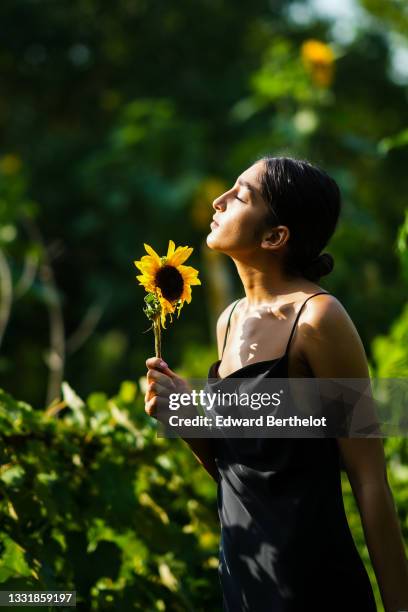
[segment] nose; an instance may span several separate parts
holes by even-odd
[[[213,201],[212,208],[213,206],[214,210],[218,210],[222,208],[224,204],[224,200],[225,194],[223,194],[217,198]]]

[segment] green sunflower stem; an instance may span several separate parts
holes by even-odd
[[[161,333],[160,314],[159,314],[155,316],[154,321],[154,326],[155,348],[155,356],[159,358],[161,358],[162,357],[161,352]]]

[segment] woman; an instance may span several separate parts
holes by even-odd
[[[359,509],[368,548],[386,612],[408,611],[408,567],[394,503],[387,479],[382,439],[378,438],[282,438],[269,439],[185,439],[202,465],[218,483],[218,505],[221,527],[219,572],[223,596],[223,610],[230,612],[291,612],[356,610],[370,612],[376,609],[370,582],[349,530],[342,499],[340,474],[341,464],[346,469]],[[224,310],[217,321],[217,339],[220,359],[209,368],[209,384],[216,388],[227,378],[271,378],[369,378],[368,366],[362,342],[349,316],[339,301],[319,286],[317,281],[333,269],[333,258],[327,253],[321,253],[336,229],[341,207],[340,193],[336,182],[321,169],[306,161],[282,157],[263,157],[242,173],[232,188],[213,202],[215,212],[207,240],[208,247],[229,255],[235,263],[246,296]],[[168,404],[169,393],[188,388],[187,383],[158,358],[146,360],[149,387],[146,393],[146,412],[151,415]]]

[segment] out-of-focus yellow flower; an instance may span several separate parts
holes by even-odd
[[[7,154],[0,158],[0,168],[1,172],[5,175],[12,175],[17,173],[20,169],[22,165],[21,159],[17,155],[13,154]]]
[[[148,292],[154,293],[160,302],[161,310],[161,325],[165,328],[166,315],[174,313],[178,305],[178,313],[185,302],[191,303],[191,285],[200,285],[201,281],[197,277],[198,271],[190,266],[182,265],[192,253],[193,248],[185,246],[175,248],[175,243],[169,239],[167,255],[161,258],[150,245],[143,244],[148,254],[144,256],[139,260],[134,262],[135,266],[143,273],[136,277]]]
[[[316,84],[322,87],[328,87],[331,83],[333,78],[335,57],[332,48],[322,41],[315,39],[308,39],[302,44],[301,51],[302,60],[306,68],[310,73],[313,80]]]

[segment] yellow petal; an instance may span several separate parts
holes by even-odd
[[[152,265],[158,265],[157,263],[157,259],[153,257],[150,255],[143,255],[139,261],[146,264],[150,263]]]
[[[155,289],[154,285],[152,283],[144,281],[140,281],[143,286],[145,287],[146,291],[154,293]]]
[[[163,328],[166,328],[166,318],[167,314],[172,313],[174,312],[175,308],[171,303],[163,297],[161,291],[159,287],[157,287],[157,293],[158,297],[161,307],[161,323]]]
[[[140,260],[142,262],[150,262],[156,265],[157,265],[156,259],[150,255],[143,255]]]
[[[144,244],[145,250],[146,250],[160,267],[161,263],[161,260],[159,255],[155,252],[153,248],[145,243]]]
[[[168,262],[169,265],[172,265],[176,267],[183,263],[186,261],[193,251],[193,247],[178,247],[175,252],[171,258]]]
[[[142,270],[142,275],[144,279],[149,282],[154,283],[154,281],[155,277],[151,275],[146,273]]]
[[[198,270],[190,266],[181,265],[181,264],[177,267],[185,273],[188,274],[196,275],[198,274]]]
[[[153,257],[149,255],[145,255],[139,260],[134,261],[134,265],[143,272],[149,273],[153,276],[155,275],[160,267],[157,262]]]
[[[143,272],[150,274],[154,276],[158,268],[157,266],[153,266],[150,264],[145,263],[141,262],[135,262],[135,266],[140,270]]]
[[[198,271],[193,268],[188,266],[184,266],[180,265],[177,269],[178,269],[182,276],[185,283],[187,283],[191,285],[201,285],[201,281],[197,278]]]
[[[174,305],[164,297],[163,296],[160,288],[158,287],[156,288],[157,292],[157,293],[162,309],[166,310],[168,312],[174,312]]]
[[[196,278],[199,272],[198,270],[190,266],[178,265],[178,269],[181,273],[187,277]]]
[[[161,315],[161,324],[164,329],[166,329],[166,325],[165,324],[166,320],[166,316],[164,312],[162,312]]]
[[[169,241],[167,256],[166,257],[168,261],[173,255],[175,250],[175,245],[174,241],[170,240]]]
[[[140,281],[141,286],[142,284],[146,290],[146,291],[150,291],[154,292],[155,291],[155,287],[153,283],[147,278],[143,275],[139,275],[135,277]]]
[[[183,289],[183,293],[182,294],[181,299],[186,301],[188,303],[192,302],[191,301],[191,289],[190,285],[185,285]]]

